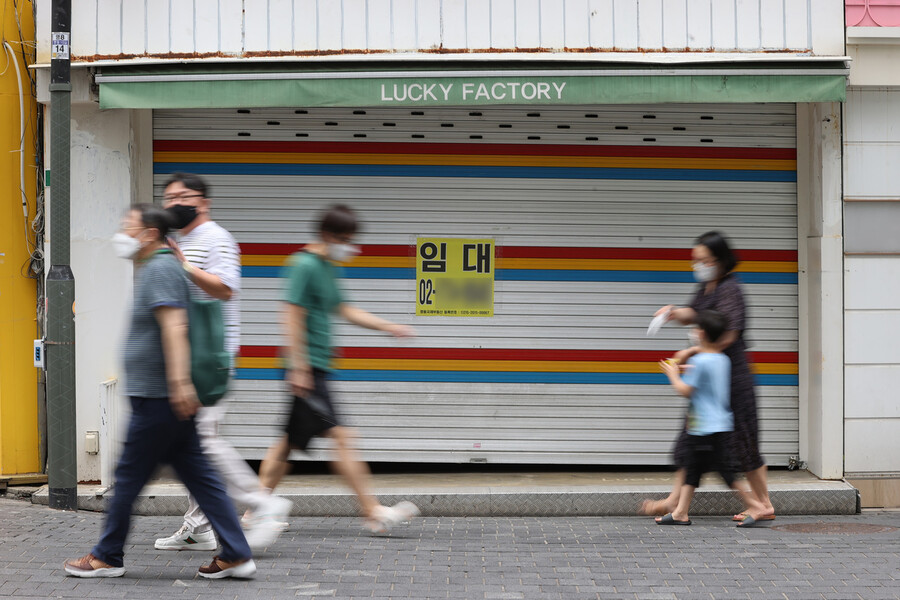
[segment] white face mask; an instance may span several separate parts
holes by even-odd
[[[139,240],[124,233],[118,232],[113,236],[112,241],[115,253],[120,258],[130,260],[134,259],[141,249],[142,245]]]
[[[693,269],[694,277],[696,281],[703,283],[711,281],[715,279],[717,272],[717,265],[710,265],[703,263],[693,263]]]
[[[688,333],[688,338],[692,346],[699,346],[701,343],[701,339],[699,334],[696,329],[691,329]]]
[[[357,246],[343,243],[337,244],[329,244],[328,249],[328,257],[335,262],[344,262],[350,258],[359,254],[360,250]]]

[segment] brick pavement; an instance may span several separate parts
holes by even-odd
[[[789,599],[900,598],[900,531],[857,534],[796,533],[767,528],[740,530],[721,517],[698,517],[692,527],[659,527],[648,518],[630,517],[468,517],[422,518],[384,538],[363,536],[355,518],[291,517],[290,528],[273,547],[257,555],[258,577],[249,581],[208,581],[195,576],[197,567],[209,561],[211,552],[166,553],[153,549],[153,538],[178,528],[178,517],[136,517],[126,551],[126,577],[118,579],[86,580],[65,577],[60,565],[65,559],[85,554],[97,539],[103,515],[89,512],[63,513],[22,501],[0,499],[0,597],[29,598],[205,599],[362,598],[470,599],[487,600],[528,599],[688,599],[711,598]],[[776,523],[849,523],[891,526],[900,513],[867,513],[855,516],[781,517]]]

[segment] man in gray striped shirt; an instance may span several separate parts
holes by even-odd
[[[240,310],[241,264],[239,247],[232,235],[212,220],[206,182],[196,174],[174,173],[166,184],[164,195],[164,206],[171,215],[181,234],[178,244],[171,245],[188,276],[192,295],[197,299],[222,301],[226,333],[225,338],[226,350],[236,359],[240,349]],[[267,494],[252,469],[231,445],[217,435],[218,426],[224,414],[224,399],[214,406],[202,407],[195,418],[203,452],[220,473],[232,498],[251,507],[253,518],[249,521],[246,536],[251,548],[262,548],[274,542],[282,529],[282,524],[292,505],[287,499]],[[190,496],[190,503],[181,528],[171,536],[155,540],[155,548],[162,550],[214,550],[217,543],[209,522],[194,498]]]

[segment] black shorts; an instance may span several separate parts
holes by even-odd
[[[286,426],[286,430],[290,446],[305,451],[311,439],[340,424],[333,406],[327,384],[327,374],[324,370],[313,369],[314,389],[301,398],[294,395],[292,410]]]
[[[731,432],[721,432],[704,436],[686,435],[685,470],[685,484],[695,487],[699,487],[701,476],[708,472],[717,471],[730,488],[735,480],[734,470],[730,458],[730,439]]]

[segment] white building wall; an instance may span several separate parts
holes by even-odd
[[[900,387],[900,233],[900,172],[896,169],[900,161],[900,88],[863,87],[849,90],[845,111],[844,164],[844,199],[848,225],[845,266],[845,472],[852,474],[900,474],[900,405],[897,401],[897,391]],[[874,218],[862,218],[859,228],[849,228],[856,220],[852,217],[861,210],[872,211]],[[892,76],[893,68],[882,71],[887,78]]]
[[[91,100],[86,74],[83,70],[73,70],[73,92],[71,114],[71,163],[70,186],[71,264],[75,278],[76,378],[76,428],[78,475],[79,481],[101,480],[101,456],[87,454],[84,449],[85,432],[101,430],[100,413],[101,383],[122,377],[121,351],[132,287],[132,262],[115,257],[110,239],[120,226],[121,218],[131,203],[142,201],[133,190],[139,182],[148,180],[140,171],[142,156],[151,166],[152,154],[145,149],[143,155],[137,151],[143,142],[135,135],[144,116],[138,111],[100,111],[96,102]],[[48,104],[46,72],[41,72],[38,101]],[[48,191],[48,205],[52,211],[52,166],[49,161],[49,146],[44,159],[51,172],[51,185]],[[120,417],[128,413],[124,398],[120,398]],[[47,253],[52,258],[48,218]],[[146,200],[152,201],[152,188],[148,187]]]
[[[847,55],[853,60],[848,83],[850,87],[865,86],[900,86],[900,70],[895,67],[898,57],[898,46],[900,46],[900,27],[848,27],[847,32]]]
[[[836,103],[798,104],[797,132],[798,140],[798,227],[800,350],[799,380],[800,388],[800,459],[808,462],[809,471],[824,479],[839,479],[843,477],[843,330],[840,325],[843,312],[842,283],[843,277],[841,189],[841,105]]]
[[[131,59],[137,57],[176,58],[206,58],[303,54],[420,53],[539,52],[569,50],[607,52],[664,51],[768,52],[773,51],[806,52],[823,56],[843,55],[843,0],[191,0],[79,0],[73,3],[72,44],[74,60]],[[49,0],[38,0],[38,62],[49,62]]]

